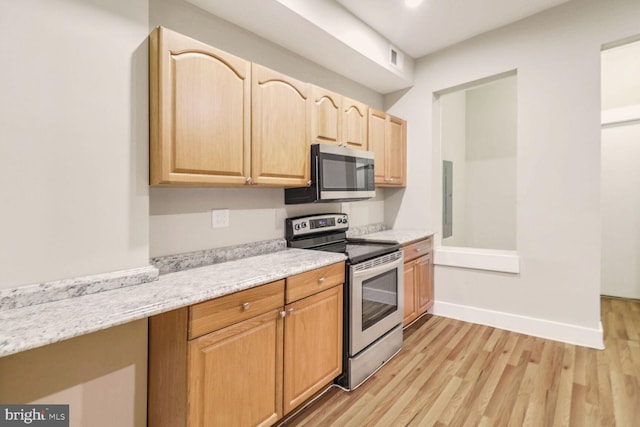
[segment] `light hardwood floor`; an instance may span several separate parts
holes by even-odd
[[[640,426],[640,301],[601,298],[601,307],[606,349],[602,351],[557,342],[492,328],[434,316],[425,317],[406,330],[404,348],[392,361],[358,389],[349,393],[333,388],[293,418],[285,422],[285,426],[539,426]]]

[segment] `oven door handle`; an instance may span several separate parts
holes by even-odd
[[[398,267],[404,263],[404,256],[402,255],[401,257],[391,262],[390,262],[366,269],[357,271],[352,267],[353,271],[352,276],[354,279],[358,279],[364,276],[369,276],[373,277],[383,272],[391,270]]]

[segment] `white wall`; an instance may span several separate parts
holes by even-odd
[[[466,170],[466,90],[461,90],[442,95],[439,99],[441,118],[440,122],[442,147],[442,160],[451,161],[453,166],[453,177],[452,181],[453,187],[452,210],[452,235],[442,241],[444,245],[458,247],[467,247],[467,221],[465,220],[467,211]]]
[[[640,41],[611,49],[602,52],[602,108],[605,112],[636,109],[628,118],[635,118],[636,122],[610,127],[603,127],[602,132],[602,281],[601,294],[622,297],[640,299],[640,170],[638,166],[640,162]]]
[[[147,62],[148,0],[25,0],[0,2],[0,52],[4,58],[0,73],[0,154],[3,166],[0,170],[1,196],[0,223],[0,289],[39,282],[119,270],[148,265],[148,137]]]
[[[464,215],[466,238],[466,246],[476,248],[516,250],[516,175],[517,95],[517,76],[506,76],[486,85],[466,90],[466,151],[465,192],[463,196],[467,200]]]
[[[445,246],[514,250],[516,243],[515,235],[516,201],[516,76],[505,76],[488,84],[484,83],[477,87],[460,89],[440,96],[440,135],[442,159],[453,161],[453,235],[441,241]]]
[[[228,189],[208,188],[194,189],[152,188],[150,194],[150,253],[151,257],[284,237],[284,218],[291,216],[312,213],[341,211],[342,204],[284,206],[284,189],[254,188]],[[220,19],[188,3],[169,0],[150,0],[150,30],[159,24],[254,62],[259,63],[303,81],[307,81],[364,102],[375,108],[381,108],[383,101],[382,95],[319,66],[226,21]],[[352,226],[384,221],[384,191],[379,191],[375,200],[349,203],[348,209]],[[212,229],[210,209],[228,208],[230,212],[230,227]]]
[[[636,42],[603,51],[601,68],[602,72],[602,110],[607,110],[635,105],[640,105],[640,61],[640,42]]]
[[[423,58],[417,62],[415,85],[408,92],[386,97],[390,112],[408,119],[408,186],[401,199],[408,202],[398,205],[399,197],[386,200],[395,204],[395,227],[421,224],[440,230],[440,147],[433,144],[432,94],[441,90],[515,69],[518,75],[517,246],[521,264],[519,275],[509,275],[446,267],[435,267],[435,306],[471,307],[480,318],[483,313],[502,313],[504,318],[517,315],[532,320],[525,329],[528,333],[541,334],[541,324],[585,330],[589,336],[583,344],[598,346],[599,333],[600,253],[600,50],[602,44],[628,37],[640,32],[640,3],[634,0],[597,1],[586,0],[571,2]],[[434,170],[426,170],[425,164],[434,164]]]
[[[602,129],[602,289],[601,294],[629,298],[640,299],[640,128],[640,124],[623,126]]]

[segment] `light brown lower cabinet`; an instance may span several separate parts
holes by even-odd
[[[303,403],[328,384],[342,372],[342,291],[342,286],[336,286],[327,290],[288,305],[285,320],[285,327],[284,364],[286,368],[284,374],[284,413],[286,414]]]
[[[223,426],[270,426],[282,416],[282,370],[283,322],[279,311],[275,310],[190,341],[188,347],[189,425],[198,426],[218,425]]]
[[[332,382],[342,372],[342,303],[344,276],[344,263],[338,263],[289,278],[154,316],[149,319],[148,426],[153,427],[270,426]],[[287,300],[285,295],[297,295]]]
[[[433,288],[433,273],[432,250],[431,238],[429,238],[404,246],[403,250],[405,258],[404,271],[404,286],[405,302],[403,326],[406,326],[425,313],[433,304],[434,295]]]

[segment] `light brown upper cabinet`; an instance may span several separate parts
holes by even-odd
[[[257,64],[253,64],[252,77],[252,179],[255,184],[298,187],[308,185],[310,170],[309,166],[310,156],[310,141],[308,129],[310,120],[309,85]]]
[[[240,185],[246,182],[250,175],[251,89],[251,63],[247,61],[165,28],[159,27],[154,30],[150,37],[150,184]]]
[[[311,127],[311,143],[322,143],[349,146],[353,148],[367,150],[367,132],[368,106],[312,84],[311,89],[312,98]]]
[[[369,150],[374,152],[375,156],[375,184],[379,187],[402,187],[406,185],[406,121],[371,108],[369,110]]]
[[[150,185],[213,185],[228,186],[252,184],[277,187],[306,186],[309,180],[310,139],[309,135],[310,113],[309,99],[310,85],[237,57],[160,26],[150,34]]]
[[[342,110],[342,140],[344,144],[353,148],[367,150],[368,148],[368,111],[369,107],[367,105],[351,99],[343,97]]]
[[[312,97],[311,132],[311,140],[312,144],[323,143],[339,145],[341,142],[341,124],[342,96],[316,86],[312,85],[311,89]]]

